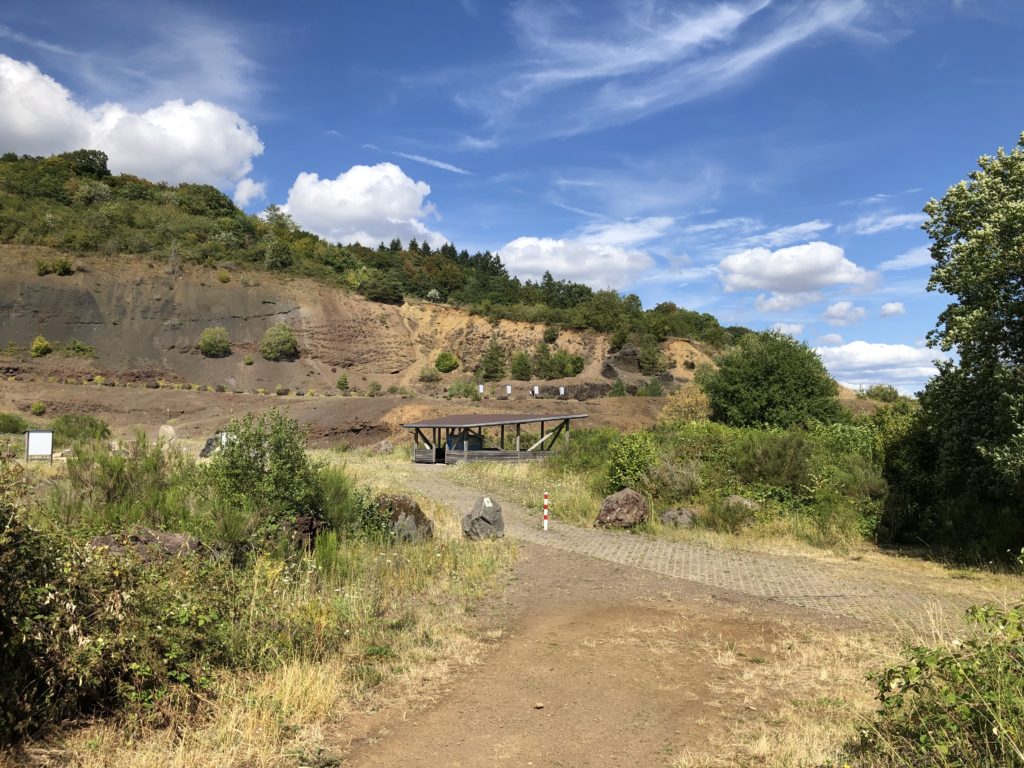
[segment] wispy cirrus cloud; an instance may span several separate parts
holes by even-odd
[[[406,159],[460,175],[470,176],[475,175],[473,172],[450,163],[418,154],[395,151],[392,154]]]
[[[517,5],[510,16],[521,50],[520,58],[461,88],[456,99],[462,106],[481,113],[490,132],[519,130],[528,125],[534,136],[568,136],[629,122],[672,107],[702,99],[754,76],[765,66],[794,47],[831,35],[862,35],[873,11],[867,0],[821,0],[810,7],[803,3],[754,0],[715,3],[709,6],[682,8],[662,2],[621,3],[613,14],[591,14],[577,5],[526,0]],[[549,108],[556,99],[558,110]]]
[[[924,213],[905,213],[901,214],[887,213],[872,213],[861,216],[854,222],[844,227],[844,231],[851,231],[859,235],[871,235],[896,229],[918,227],[927,219]]]

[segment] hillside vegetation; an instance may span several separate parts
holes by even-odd
[[[80,150],[50,157],[19,156],[9,153],[0,157],[0,243],[47,246],[68,252],[141,255],[210,265],[230,261],[275,272],[313,277],[359,292],[373,301],[400,304],[406,296],[461,306],[492,319],[510,319],[612,333],[612,351],[631,341],[645,354],[657,358],[657,344],[671,336],[696,339],[720,347],[728,346],[748,329],[721,326],[712,315],[682,309],[667,301],[645,312],[638,297],[544,276],[540,282],[522,281],[510,275],[498,255],[487,251],[471,254],[448,243],[436,249],[414,239],[405,244],[396,239],[373,248],[358,244],[337,245],[299,228],[287,213],[271,205],[263,217],[246,215],[227,196],[212,186],[193,184],[170,185],[155,183],[127,174],[111,175],[104,152]]]

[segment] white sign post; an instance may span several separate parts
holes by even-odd
[[[53,453],[53,432],[48,430],[30,430],[25,432],[26,463],[34,459],[48,460],[52,465]]]
[[[512,385],[507,385],[505,386],[505,390],[506,396],[510,397],[512,394]]]

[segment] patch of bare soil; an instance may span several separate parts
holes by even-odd
[[[480,617],[482,626],[503,626],[502,637],[479,666],[466,670],[429,701],[409,710],[372,716],[359,727],[367,733],[345,757],[345,766],[611,766],[672,765],[681,754],[707,751],[757,712],[748,703],[749,693],[731,685],[737,670],[716,663],[716,647],[746,665],[769,663],[788,611],[772,605],[773,615],[745,600],[603,561],[527,543],[507,593]]]

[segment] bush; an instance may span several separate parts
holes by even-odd
[[[36,401],[31,404],[30,408],[30,412],[35,416],[39,417],[43,416],[46,412],[47,409],[46,404],[40,401]]]
[[[367,391],[367,396],[372,397],[376,397],[380,395],[382,391],[382,387],[380,383],[375,381],[373,381],[368,384]]]
[[[243,359],[243,365],[250,366],[254,364],[254,360],[252,356],[247,354]]]
[[[901,397],[898,391],[894,386],[887,384],[877,384],[869,387],[862,393],[864,398],[886,403],[896,403]]]
[[[60,351],[61,355],[92,358],[95,357],[95,348],[76,339],[72,338],[67,344],[61,346]]]
[[[752,333],[743,337],[735,348],[718,359],[718,370],[707,367],[698,370],[697,381],[709,399],[714,420],[735,426],[771,426],[786,427],[817,422],[831,423],[839,420],[843,413],[836,396],[837,387],[817,355],[811,348],[789,336],[775,333]]]
[[[459,367],[460,363],[454,354],[448,350],[443,350],[437,357],[434,364],[436,369],[442,373],[450,373]]]
[[[701,527],[716,531],[735,534],[739,532],[753,522],[755,518],[755,510],[748,505],[726,498],[717,498],[709,505],[705,511],[696,518],[695,523]]]
[[[746,484],[758,484],[772,486],[796,493],[810,482],[811,445],[803,435],[793,432],[777,432],[762,430],[746,430],[736,438],[731,448],[732,456],[732,467],[741,481]]]
[[[30,347],[30,355],[35,358],[48,355],[54,350],[46,338],[39,334],[33,341]]]
[[[219,326],[206,328],[201,334],[199,341],[199,350],[204,357],[213,358],[220,358],[229,356],[231,353],[231,346],[227,330],[222,327]]]
[[[908,650],[904,660],[876,677],[881,707],[872,726],[865,729],[860,752],[878,766],[1024,766],[1024,602],[1005,609],[993,606],[974,607],[968,611],[968,621],[977,628],[965,641],[937,647],[919,647]]]
[[[343,392],[347,392],[349,389],[349,383],[348,378],[346,374],[341,374],[337,380],[336,385],[337,389]]]
[[[264,359],[275,362],[296,360],[299,356],[299,351],[295,334],[289,326],[282,322],[272,326],[263,334],[260,351]]]
[[[229,272],[225,269],[220,269],[217,273],[217,277],[220,283],[226,284],[230,281],[231,277]]]
[[[109,438],[110,432],[108,425],[100,419],[89,414],[62,414],[51,421],[50,428],[54,433],[54,442],[59,445],[69,445],[76,442],[105,439]]]
[[[697,386],[687,386],[681,388],[671,395],[668,402],[659,413],[658,422],[665,425],[703,420],[710,416],[710,404],[706,395]]]
[[[529,381],[532,377],[532,362],[529,354],[523,351],[519,351],[512,356],[511,363],[511,375],[512,379],[522,381]]]
[[[0,413],[0,434],[21,434],[28,430],[29,426],[26,420],[20,414],[10,413]]]
[[[609,487],[613,492],[626,488],[642,489],[646,487],[646,480],[657,458],[657,452],[652,435],[646,431],[637,431],[624,436],[612,447],[609,466]]]
[[[557,340],[559,336],[559,329],[553,326],[547,326],[543,333],[543,341],[548,344],[554,344]]]
[[[59,276],[69,276],[74,274],[74,269],[71,261],[64,257],[59,257],[53,261],[53,272]]]
[[[470,379],[453,381],[448,387],[446,391],[446,396],[448,399],[457,398],[466,398],[476,400],[480,400],[481,398],[474,381]]]
[[[418,381],[425,383],[433,383],[441,380],[441,374],[436,368],[424,366],[419,373]]]
[[[363,296],[371,301],[395,305],[401,305],[404,301],[404,290],[401,282],[393,273],[378,273],[360,282],[359,291]]]
[[[628,392],[623,381],[619,378],[617,378],[609,389],[608,394],[609,397],[623,397],[628,395]]]
[[[44,260],[37,260],[36,264],[37,276],[45,276],[53,273],[53,268],[52,263]]]
[[[506,353],[504,349],[496,340],[492,340],[485,353],[481,361],[480,371],[484,379],[488,381],[492,381],[500,379],[504,377],[506,370]]]
[[[247,505],[258,512],[260,522],[253,533],[259,538],[266,538],[278,533],[281,525],[294,522],[300,515],[321,521],[324,516],[324,496],[319,479],[320,467],[310,461],[305,452],[305,433],[298,423],[275,408],[259,416],[249,413],[240,419],[232,420],[226,429],[229,437],[220,451],[215,454],[208,466],[208,475],[213,486],[224,499]]]
[[[662,385],[659,379],[653,378],[644,385],[638,388],[636,394],[638,396],[655,397],[659,397],[664,394]]]

